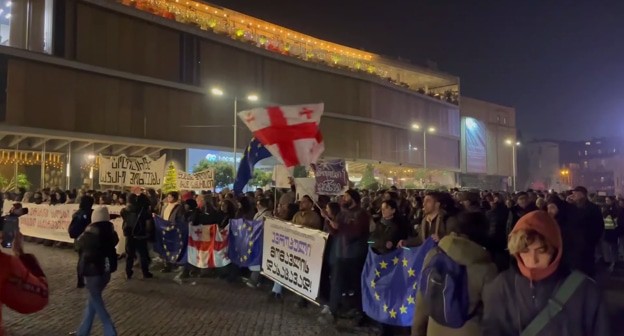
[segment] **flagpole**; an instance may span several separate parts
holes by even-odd
[[[233,115],[234,119],[233,132],[233,175],[234,179],[236,177],[237,169],[236,165],[237,151],[237,118],[238,120],[237,113],[237,104],[238,98],[234,96],[234,111]]]

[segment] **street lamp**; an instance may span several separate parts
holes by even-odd
[[[427,137],[427,133],[433,134],[437,131],[435,127],[431,126],[430,126],[423,129],[422,128],[423,138],[423,168],[427,170],[427,143],[426,145]],[[411,126],[412,129],[417,130],[421,130],[421,125],[417,123],[413,123]]]
[[[520,146],[522,144],[521,143],[512,139],[508,139],[506,140],[505,141],[506,145],[511,146],[512,148],[512,170],[513,190],[516,191],[517,168],[516,165],[516,148]]]
[[[236,163],[237,159],[237,140],[238,114],[237,116],[238,110],[238,97],[234,95],[233,100],[234,105],[233,114],[234,121],[233,128],[233,172],[235,178],[237,169]],[[225,96],[225,91],[218,87],[213,87],[210,91],[212,95],[217,96]],[[258,95],[253,93],[247,94],[247,100],[251,102],[256,102],[260,99]]]

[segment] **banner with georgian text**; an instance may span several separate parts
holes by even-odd
[[[214,169],[208,169],[202,171],[190,174],[183,171],[177,170],[177,177],[176,181],[178,190],[214,190]]]
[[[55,205],[26,203],[22,203],[23,208],[28,208],[28,214],[19,217],[19,229],[24,236],[50,240],[62,242],[73,243],[73,239],[69,237],[68,230],[73,214],[78,210],[79,204],[63,204]],[[123,253],[125,249],[125,240],[122,229],[122,220],[120,217],[110,221],[113,223],[120,240],[117,246],[117,253]],[[107,207],[111,215],[119,215],[124,206],[113,206],[109,205]],[[8,214],[12,206],[13,202],[4,202],[2,213],[4,215]],[[94,209],[98,207],[97,204]]]
[[[164,181],[165,168],[166,162],[166,155],[161,156],[159,159],[155,160],[147,156],[136,158],[128,157],[124,155],[107,157],[101,156],[99,159],[99,184],[109,186],[137,186],[145,188],[152,188],[156,189],[161,188]]]
[[[266,218],[264,225],[262,268],[262,273],[266,276],[286,287],[297,294],[313,301],[317,299],[319,290],[324,251],[328,234],[321,231],[309,229],[273,218]]]

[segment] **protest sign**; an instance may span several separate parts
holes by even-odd
[[[166,154],[156,160],[146,156],[139,158],[130,158],[124,155],[119,156],[103,157],[99,157],[99,184],[109,186],[139,186],[145,188],[159,188],[163,185],[166,160]]]
[[[291,184],[291,175],[287,168],[283,165],[275,165],[273,171],[272,179],[274,183],[277,188],[289,188],[291,187],[290,182]]]
[[[178,190],[212,190],[214,187],[214,169],[208,169],[199,172],[190,174],[183,171],[177,171],[177,182]]]
[[[79,204],[61,204],[55,205],[26,203],[22,203],[23,208],[28,208],[28,214],[19,217],[19,228],[22,234],[26,236],[56,241],[62,242],[73,243],[73,239],[69,237],[68,230],[73,215],[78,209]],[[122,230],[122,222],[121,217],[111,221],[120,239],[118,246],[118,253],[124,252],[125,241]],[[124,206],[107,206],[108,210],[111,215],[118,215]],[[12,206],[12,202],[5,202],[3,206],[3,214],[8,214]]]
[[[346,170],[346,165],[344,160],[321,160],[316,164],[314,165],[316,184],[316,193],[319,195],[338,195],[343,193],[348,187],[348,178]]]
[[[323,257],[327,236],[324,232],[305,228],[273,218],[266,218],[264,228],[262,264],[263,274],[286,287],[297,294],[313,301],[317,299],[319,289]]]
[[[308,195],[314,202],[318,202],[318,195],[315,190],[316,178],[294,178],[295,185],[296,191],[296,200],[299,201],[303,196]]]

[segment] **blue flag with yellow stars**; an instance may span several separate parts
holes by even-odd
[[[246,149],[240,162],[237,172],[236,178],[234,183],[233,190],[236,195],[240,194],[245,186],[253,176],[253,168],[257,162],[272,156],[270,152],[254,137]]]
[[[155,216],[154,219],[155,235],[155,239],[153,247],[154,251],[166,262],[173,263],[185,264],[187,259],[188,234],[189,224],[181,220],[179,222],[173,223],[166,220],[159,216]]]
[[[263,226],[264,222],[262,219],[258,220],[231,219],[229,225],[230,229],[228,247],[228,256],[232,262],[241,267],[257,266],[262,264],[263,232]]]
[[[386,254],[381,255],[377,254],[370,248],[362,275],[362,300],[364,312],[372,319],[389,325],[406,327],[412,325],[417,288],[425,256],[436,244],[430,237],[421,246],[408,249],[399,248]]]

